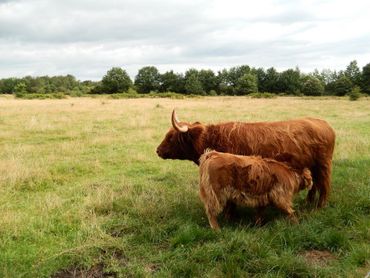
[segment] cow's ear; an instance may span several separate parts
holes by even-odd
[[[199,138],[201,135],[205,130],[205,126],[201,124],[196,124],[189,128],[188,132],[190,136],[194,139]]]

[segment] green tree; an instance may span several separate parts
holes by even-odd
[[[15,78],[6,78],[1,80],[0,81],[0,93],[5,94],[10,94],[14,93],[14,89],[17,84],[19,81],[19,79]]]
[[[349,78],[353,85],[353,86],[360,85],[361,81],[361,72],[357,64],[357,61],[355,60],[353,61],[351,61],[344,72],[344,75],[348,78]]]
[[[160,85],[161,77],[159,72],[157,68],[153,66],[147,66],[142,68],[138,71],[137,77],[136,75],[135,80],[135,84],[136,88],[139,93],[148,93],[152,91],[157,91],[160,89]]]
[[[311,75],[312,76],[307,76],[307,77],[303,79],[302,90],[301,90],[304,95],[317,96],[319,96],[323,94],[324,92],[324,86],[322,81],[321,81],[317,78]]]
[[[239,66],[230,68],[229,72],[228,73],[230,83],[235,86],[239,79],[239,78],[248,73],[250,73],[251,70],[249,66],[247,65],[241,65],[243,66]]]
[[[218,72],[218,85],[219,91],[223,94],[233,95],[238,94],[238,88],[237,90],[238,83],[243,75],[248,74],[251,72],[251,68],[247,65],[243,65],[241,66],[233,67],[228,70],[226,69],[221,70],[223,71]]]
[[[370,94],[370,63],[368,63],[368,64],[364,66],[362,70],[361,81],[361,85],[362,91],[368,93],[366,94]]]
[[[204,89],[203,89],[201,81],[199,79],[199,71],[195,69],[189,69],[185,74],[185,89],[186,93],[191,94],[197,94],[204,95],[205,93]]]
[[[347,76],[343,75],[336,80],[337,81],[332,82],[327,85],[327,90],[332,94],[339,96],[343,96],[351,92],[353,85],[351,81]]]
[[[336,71],[333,71],[329,69],[323,69],[320,73],[316,75],[314,72],[314,76],[316,77],[326,85],[332,82],[333,82],[338,79],[338,75]]]
[[[222,69],[224,70],[219,71],[217,75],[218,83],[218,91],[222,94],[231,95],[235,92],[233,92],[233,88],[234,88],[229,79],[228,72],[228,70],[226,69]]]
[[[198,74],[198,78],[202,85],[203,90],[208,94],[211,90],[212,90],[216,91],[218,88],[218,79],[217,77],[212,70],[206,70],[202,69],[204,70],[200,70]]]
[[[262,92],[266,92],[268,91],[266,87],[266,79],[267,75],[264,69],[262,68],[256,68],[258,69],[252,68],[251,73],[253,74],[257,77],[258,91]]]
[[[101,85],[96,87],[94,92],[97,93],[105,93],[110,94],[122,92],[127,92],[128,89],[132,86],[132,82],[126,71],[119,67],[112,67],[106,74],[103,78],[101,82]]]
[[[289,69],[280,73],[278,81],[278,86],[279,92],[286,92],[292,94],[297,94],[300,92],[301,84],[301,76],[300,72],[298,68],[294,69]]]
[[[160,91],[163,92],[172,92],[181,93],[185,92],[184,79],[183,75],[175,73],[171,70],[166,72],[160,76]]]
[[[266,75],[264,79],[264,86],[263,84],[264,89],[263,92],[279,93],[279,74],[274,67],[272,67],[266,70]]]
[[[255,92],[258,92],[258,88],[257,79],[256,75],[255,75],[251,73],[246,73],[238,79],[237,82],[235,90],[238,95],[243,95]]]
[[[45,87],[44,80],[42,77],[38,77],[26,76],[22,78],[21,77],[20,82],[22,82],[26,85],[26,89],[27,93],[45,93]]]

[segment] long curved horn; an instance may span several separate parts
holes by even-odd
[[[173,127],[178,131],[183,132],[187,132],[188,130],[188,126],[186,125],[180,125],[180,123],[178,119],[177,118],[175,110],[173,110],[172,115],[172,119],[171,117]]]

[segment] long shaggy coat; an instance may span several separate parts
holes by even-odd
[[[292,203],[293,195],[304,188],[310,189],[312,185],[312,179],[310,171],[306,168],[300,173],[285,164],[272,159],[265,159],[255,156],[245,156],[235,155],[213,151],[208,151],[200,157],[200,197],[204,204],[210,225],[214,229],[219,229],[217,221],[217,217],[224,209],[229,200],[236,204],[249,207],[265,207],[270,204],[280,209],[290,217],[294,219],[294,211],[292,207]]]
[[[299,169],[309,168],[312,173],[314,185],[309,192],[308,199],[311,203],[315,201],[316,192],[320,191],[318,206],[322,207],[327,202],[331,186],[331,179],[332,159],[335,142],[335,132],[326,121],[312,118],[306,118],[294,120],[274,122],[262,122],[252,123],[234,122],[206,125],[197,122],[192,124],[178,121],[174,110],[172,117],[172,127],[156,150],[158,155],[165,159],[185,159],[190,160],[198,164],[199,159],[205,149],[210,148],[217,151],[241,155],[254,155],[273,159],[287,163],[294,168]]]

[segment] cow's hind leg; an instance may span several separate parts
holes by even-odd
[[[306,201],[307,201],[308,204],[313,204],[315,201],[316,194],[317,190],[316,185],[316,181],[315,179],[312,187],[311,190],[309,190]]]
[[[318,189],[320,194],[319,198],[318,207],[320,208],[326,205],[330,193],[331,187],[331,173],[332,169],[331,162],[332,161],[328,162],[324,166],[320,168],[321,170],[318,174],[320,182],[319,183]]]

